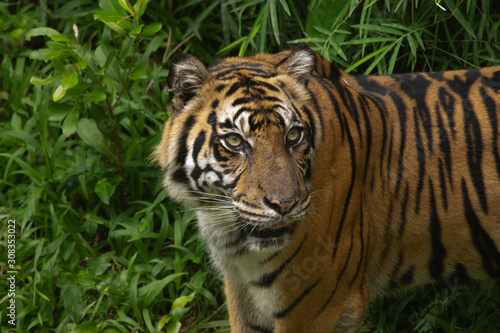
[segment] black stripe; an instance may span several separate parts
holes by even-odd
[[[438,104],[436,106],[435,112],[436,110],[437,121],[439,133],[439,148],[440,152],[444,155],[444,161],[450,186],[453,186],[452,179],[452,159],[450,142],[446,128],[441,114],[439,110]],[[444,177],[443,180],[444,182]]]
[[[339,80],[340,76],[340,71],[334,64],[330,63],[330,69],[328,77],[330,81],[335,82],[336,82]]]
[[[276,318],[282,318],[286,316],[293,308],[299,304],[301,300],[315,288],[321,280],[323,278],[320,278],[317,280],[300,294],[288,307],[281,311],[274,314],[275,319]]]
[[[443,109],[447,117],[448,123],[448,128],[450,128],[453,139],[455,139],[456,133],[454,115],[456,109],[455,102],[455,98],[443,87],[438,88],[438,96],[439,102]]]
[[[413,80],[407,82],[410,84],[409,90],[413,93],[409,97],[415,100],[416,106],[414,110],[416,115],[419,119],[423,129],[422,136],[426,138],[428,151],[432,155],[434,147],[432,131],[433,127],[429,109],[427,105],[427,100],[425,97],[431,83],[423,74],[415,74],[411,76]]]
[[[318,83],[321,85],[324,90],[328,95],[330,101],[329,105],[331,109],[329,107],[329,110],[333,109],[339,121],[339,123],[341,127],[341,134],[342,140],[345,136],[345,129],[344,125],[341,120],[342,120],[341,109],[338,100],[334,95],[332,91],[334,90],[334,87],[332,87],[328,85],[322,80],[318,80]],[[312,91],[310,95],[313,95]]]
[[[319,124],[323,124],[323,119],[320,105],[319,104],[315,94],[309,89],[308,88],[308,92],[314,105],[314,110],[316,110],[315,114],[317,115],[319,120]],[[310,111],[307,107],[302,107],[305,112],[307,108],[307,116],[311,115],[309,118],[312,120],[310,121],[311,127],[311,133],[313,140],[314,138],[314,134],[316,131],[316,125],[313,120],[314,120]],[[321,137],[324,137],[324,126],[321,126]],[[314,149],[316,149],[319,142],[314,141],[313,148]]]
[[[401,286],[410,285],[412,282],[413,284],[415,268],[414,266],[410,266],[401,277],[400,280],[399,286],[403,287]]]
[[[361,106],[361,109],[365,124],[366,140],[365,159],[363,177],[363,182],[365,184],[368,172],[368,167],[370,160],[372,141],[372,132],[370,119],[368,115],[367,108],[367,100],[360,97],[358,101]]]
[[[216,99],[212,102],[211,107],[212,109],[216,109],[217,108],[219,104],[219,100],[217,99]]]
[[[354,142],[349,130],[347,130],[347,137],[350,151],[351,159],[350,163],[351,167],[351,178],[349,188],[344,202],[343,211],[341,218],[338,225],[338,229],[335,241],[335,244],[339,244],[340,237],[347,215],[348,207],[349,207],[354,186],[356,171],[356,158]],[[331,260],[333,262],[335,258],[338,247],[334,247]]]
[[[403,253],[401,250],[398,255],[398,259],[390,275],[390,279],[388,289],[390,291],[396,290],[399,287],[398,274],[400,272],[403,262]]]
[[[201,174],[204,170],[202,170],[199,166],[197,162],[198,156],[206,140],[206,133],[205,131],[201,131],[195,140],[193,146],[192,157],[195,162],[195,168],[190,172],[191,179],[193,179],[197,182]]]
[[[439,159],[438,170],[439,168],[439,180],[441,195],[441,201],[444,209],[447,210],[448,208],[447,190],[446,187],[446,176],[445,178],[443,163],[441,159]]]
[[[206,138],[206,132],[202,130],[198,135],[194,142],[193,147],[192,156],[194,161],[196,162],[199,154],[205,142]]]
[[[233,101],[232,105],[233,107],[238,105],[248,103],[253,101],[253,99],[249,97],[241,97],[243,98],[238,98]]]
[[[184,184],[189,185],[189,179],[184,169],[185,168],[178,168],[172,175],[172,179],[177,182],[180,183]]]
[[[430,209],[430,213],[429,230],[431,241],[431,256],[428,264],[431,277],[437,280],[441,278],[444,270],[443,261],[446,255],[446,251],[441,240],[441,222],[438,215],[437,210],[436,203],[436,199],[433,185],[431,180],[429,178],[429,187],[430,197],[429,201]]]
[[[187,139],[190,133],[190,132],[196,121],[196,119],[194,115],[192,115],[188,117],[184,123],[182,133],[179,139],[179,145],[178,143],[179,150],[178,154],[176,158],[176,162],[180,165],[184,165],[187,156],[188,150],[187,143]]]
[[[407,119],[407,115],[408,109],[400,95],[396,92],[390,92],[390,96],[394,103],[398,112],[398,116],[400,129],[399,133],[401,136],[400,140],[398,140],[399,145],[400,145],[397,176],[396,179],[396,184],[395,193],[398,193],[403,177],[402,178],[404,160],[403,162],[404,151],[406,143]],[[387,164],[387,168],[390,168],[391,164],[389,159]],[[391,147],[394,140],[393,136],[391,134]],[[385,158],[381,155],[381,159]],[[391,151],[392,154],[392,148]],[[387,171],[390,172],[390,170]]]
[[[255,324],[248,323],[247,326],[252,329],[258,332],[265,333],[272,333],[275,331],[272,329],[268,329],[270,328],[260,326]]]
[[[416,147],[415,148],[417,155],[418,173],[418,177],[416,189],[416,194],[415,213],[419,213],[422,191],[423,191],[425,171],[426,159],[426,153],[422,139],[422,135],[419,128],[419,119],[416,112],[414,112],[414,129],[416,138],[415,139],[415,143]]]
[[[479,90],[485,106],[492,131],[493,155],[495,159],[496,169],[499,179],[500,177],[500,157],[499,148],[500,144],[499,139],[499,127],[498,116],[500,112],[495,102],[487,93],[484,87],[480,87]]]
[[[360,211],[359,226],[360,230],[359,233],[360,241],[359,256],[360,256],[357,267],[356,266],[356,271],[352,279],[351,280],[350,287],[352,287],[358,276],[360,272],[361,267],[365,254],[364,255],[365,249],[363,230],[364,221],[363,218],[363,202],[361,199],[360,206]]]
[[[481,127],[476,115],[473,111],[471,106],[469,100],[463,100],[463,106],[465,123],[464,128],[466,142],[467,158],[470,176],[478,197],[480,201],[483,212],[487,213],[488,209],[482,166],[483,144],[481,134]]]
[[[401,210],[399,219],[398,238],[402,237],[405,230],[406,224],[406,218],[407,210],[409,199],[409,186],[407,182],[405,187],[404,194],[404,195],[401,206]]]
[[[286,267],[295,257],[299,252],[306,238],[307,234],[305,234],[300,244],[291,256],[290,256],[274,271],[270,273],[263,275],[258,281],[252,282],[252,285],[259,287],[270,287],[274,282],[279,275]]]
[[[472,241],[478,252],[482,258],[482,263],[485,270],[491,277],[500,280],[500,254],[494,242],[481,225],[481,223],[472,205],[464,179],[462,179],[462,188],[464,213],[471,232]]]

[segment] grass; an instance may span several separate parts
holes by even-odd
[[[42,1],[0,2],[0,48],[3,55],[0,66],[0,275],[5,276],[15,269],[16,332],[122,332],[139,331],[150,332],[223,331],[229,329],[221,280],[211,268],[193,223],[193,214],[172,204],[161,190],[161,172],[147,161],[152,149],[159,142],[162,125],[169,115],[168,95],[164,89],[171,56],[187,50],[209,64],[224,56],[279,51],[304,40],[341,68],[354,73],[382,73],[439,70],[499,64],[499,10],[487,1],[440,1],[448,9],[445,13],[431,1],[312,1],[307,4],[300,1],[157,1],[132,3],[115,0],[86,1],[71,0],[62,2]],[[485,292],[448,286],[379,300],[371,306],[364,331],[453,332],[493,332],[499,329],[499,290],[496,286]],[[8,220],[15,220],[15,266],[8,267]],[[0,333],[15,328],[6,322],[10,297],[4,293],[0,297]]]

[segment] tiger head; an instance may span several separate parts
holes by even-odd
[[[197,210],[198,222],[202,235],[210,245],[240,252],[281,248],[288,242],[297,223],[305,217],[310,205],[311,197],[310,190],[312,174],[311,165],[320,138],[319,121],[314,111],[314,104],[307,90],[307,84],[315,66],[316,54],[305,45],[299,45],[292,51],[286,51],[275,55],[259,54],[246,58],[226,58],[208,69],[194,56],[184,53],[173,60],[167,82],[173,109],[172,114],[165,126],[163,137],[154,154],[164,173],[164,184],[171,198],[183,205]]]

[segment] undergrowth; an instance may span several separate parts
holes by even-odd
[[[161,171],[148,162],[152,149],[159,141],[163,124],[168,119],[170,106],[164,82],[172,56],[189,51],[207,64],[227,55],[248,55],[257,52],[275,52],[305,41],[347,72],[362,74],[441,70],[487,66],[499,63],[499,44],[500,9],[488,0],[399,1],[365,0],[314,1],[270,0],[169,1],[87,0],[63,1],[10,1],[0,3],[0,46],[2,57],[0,67],[0,274],[5,278],[9,271],[17,270],[15,286],[16,326],[7,323],[9,295],[0,294],[0,331],[73,332],[189,332],[229,330],[221,279],[211,268],[193,222],[194,215],[170,202],[161,187]],[[378,300],[372,305],[363,331],[470,332],[496,332],[500,321],[497,286],[484,292],[450,286]],[[15,266],[8,267],[8,223],[15,219]]]

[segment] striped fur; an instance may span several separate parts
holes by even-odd
[[[355,332],[360,325],[370,299],[388,292],[405,289],[459,275],[478,280],[499,280],[500,273],[500,67],[473,70],[381,76],[348,76],[303,44],[291,50],[272,55],[259,54],[246,58],[226,58],[207,70],[195,57],[184,55],[174,60],[168,80],[174,110],[154,155],[165,173],[164,184],[172,198],[197,211],[199,229],[208,246],[211,257],[224,276],[232,332]]]

